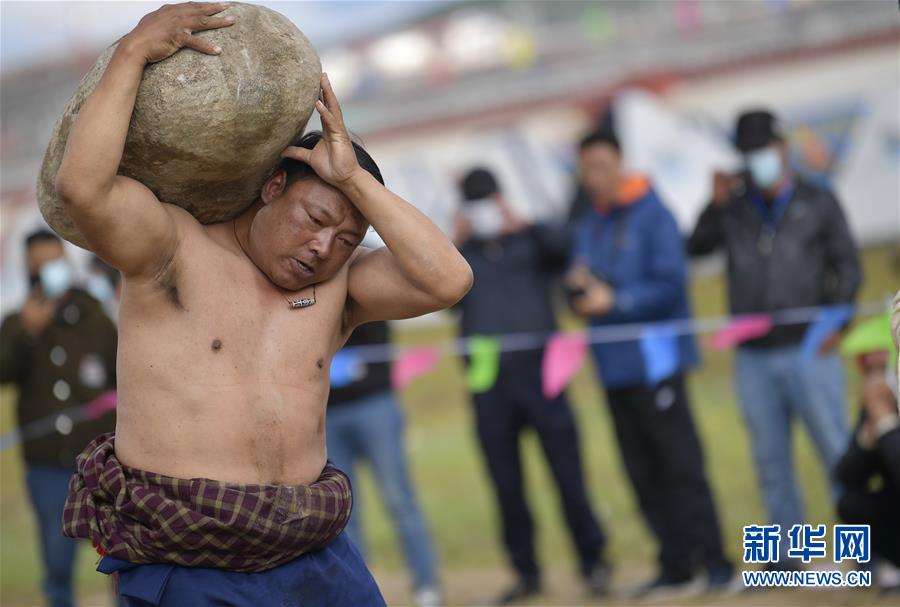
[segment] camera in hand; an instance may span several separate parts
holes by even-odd
[[[569,285],[564,285],[564,289],[567,297],[570,302],[584,295],[586,291],[583,287],[573,287]]]

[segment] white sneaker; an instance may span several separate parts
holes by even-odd
[[[900,588],[900,569],[882,558],[876,567],[876,571],[875,575],[879,587],[883,589],[896,589]]]
[[[743,578],[740,571],[735,571],[727,581],[715,583],[707,582],[706,593],[714,595],[722,598],[735,596],[747,590],[743,582]]]
[[[441,592],[437,587],[424,587],[414,591],[414,605],[417,607],[442,607],[443,603]]]

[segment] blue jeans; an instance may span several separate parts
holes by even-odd
[[[404,552],[416,588],[437,585],[436,560],[429,533],[413,492],[407,466],[404,437],[404,419],[395,399],[390,392],[382,392],[329,407],[326,420],[329,459],[355,482],[356,478],[355,464],[361,460],[369,462],[379,490],[401,538]],[[354,507],[346,531],[364,555],[365,551],[360,524],[361,514],[359,492],[354,490]]]
[[[839,494],[834,475],[834,468],[848,445],[849,433],[842,364],[837,352],[806,359],[800,345],[764,349],[738,348],[736,355],[736,378],[743,414],[748,425],[762,492],[771,523],[780,525],[783,534],[793,525],[805,522],[803,503],[794,477],[791,428],[795,416],[804,423],[828,475],[833,495]]]
[[[62,532],[62,517],[72,470],[66,467],[41,464],[26,464],[26,484],[39,529],[44,573],[42,583],[42,588],[51,607],[70,607],[73,603],[72,574],[77,541],[64,536]]]

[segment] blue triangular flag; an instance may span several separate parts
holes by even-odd
[[[645,381],[647,386],[655,386],[676,373],[679,365],[679,353],[678,334],[674,327],[669,325],[655,325],[644,329],[640,338],[640,345],[644,361],[645,371]]]
[[[366,371],[364,363],[352,348],[346,348],[337,352],[332,359],[330,369],[330,386],[336,388],[343,388],[353,383],[365,375]]]
[[[825,340],[835,332],[844,328],[853,316],[853,307],[850,303],[841,305],[823,306],[820,310],[814,322],[807,327],[802,346],[802,351],[804,358],[810,359],[818,355],[819,349]]]

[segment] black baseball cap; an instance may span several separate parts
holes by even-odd
[[[766,146],[775,141],[783,141],[784,139],[778,119],[770,112],[766,110],[755,110],[742,113],[737,120],[735,132],[735,146],[742,152],[749,152]]]
[[[477,167],[470,170],[463,178],[460,185],[464,201],[467,202],[484,199],[494,194],[499,193],[500,189],[496,178],[491,170],[481,167]]]

